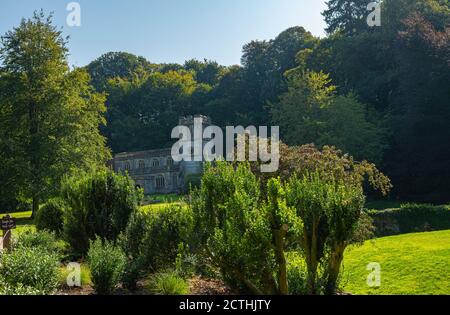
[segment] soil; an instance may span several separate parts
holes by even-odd
[[[201,295],[205,296],[216,295],[230,295],[233,293],[231,291],[222,281],[213,279],[207,279],[199,277],[193,277],[189,282],[191,295]],[[77,295],[84,296],[95,295],[94,289],[90,286],[84,286],[79,288],[63,288],[58,291],[55,295],[66,296],[73,296]],[[145,281],[138,283],[138,289],[135,291],[130,291],[120,287],[114,292],[114,295],[149,295],[149,292],[145,288]]]
[[[195,277],[189,281],[190,287],[190,293],[193,295],[201,295],[205,296],[214,295],[231,295],[232,292],[222,281],[214,279],[206,279],[199,277]]]

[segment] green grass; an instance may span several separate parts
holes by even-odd
[[[81,264],[81,272],[80,276],[81,286],[92,285],[91,276],[89,267],[85,264]],[[67,285],[67,280],[69,276],[73,271],[66,266],[62,266],[61,268],[60,266],[60,277],[59,281],[61,287],[66,287]]]
[[[408,202],[397,201],[385,200],[377,200],[375,201],[371,201],[367,202],[365,207],[370,210],[382,210],[391,209],[400,208],[401,204],[404,204]]]
[[[35,227],[32,217],[31,219],[32,212],[30,211],[24,211],[26,212],[21,212],[13,213],[9,214],[12,215],[10,216],[16,219],[16,228],[12,232],[13,235],[17,235],[24,232],[29,231],[35,231]],[[1,217],[5,216],[7,214],[2,214]]]
[[[368,294],[379,295],[450,295],[450,231],[411,234],[382,238],[367,242],[362,246],[349,249],[346,254],[344,262],[344,270],[341,283],[345,291],[358,295],[364,295]],[[370,288],[367,284],[367,278],[371,271],[366,270],[368,263],[379,263],[381,267],[381,286],[377,288]]]
[[[172,205],[173,206],[181,205],[184,203],[180,202],[165,202],[167,203],[150,204],[152,205],[143,206],[142,205],[141,210],[145,212],[150,211],[157,211],[165,208]]]

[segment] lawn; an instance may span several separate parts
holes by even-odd
[[[12,215],[10,216],[16,219],[16,228],[12,232],[13,235],[16,235],[22,233],[26,231],[33,231],[35,230],[35,226],[33,221],[31,218],[32,212],[30,211],[24,211],[26,212],[21,212],[13,213],[9,214]],[[0,217],[2,217],[6,215],[7,214],[1,214]]]
[[[344,264],[344,272],[342,278],[342,284],[346,292],[359,295],[371,294],[376,295],[405,295],[409,294],[420,295],[450,295],[450,231],[411,234],[382,238],[366,242],[363,246],[352,248],[346,253]],[[366,270],[368,263],[379,263],[381,267],[381,286],[377,288],[370,288],[367,284],[367,278],[371,271]]]

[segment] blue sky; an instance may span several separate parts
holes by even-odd
[[[64,35],[70,35],[70,64],[82,67],[102,54],[111,51],[124,51],[143,56],[155,63],[170,62],[183,63],[187,58],[211,59],[225,65],[239,64],[243,44],[255,39],[271,39],[286,28],[297,25],[303,26],[317,36],[324,36],[324,23],[321,14],[325,6],[323,0],[106,0],[77,0],[81,7],[81,27],[67,27],[66,18],[69,13],[65,8],[70,1],[64,0],[0,0],[0,35],[4,33],[20,23],[21,18],[31,16],[34,10],[43,9],[47,12],[53,11],[55,24],[63,27]]]

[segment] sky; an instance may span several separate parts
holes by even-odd
[[[325,25],[321,13],[325,7],[325,0],[106,0],[78,0],[81,10],[81,26],[69,26],[66,21],[71,12],[67,10],[67,5],[72,1],[62,0],[0,0],[0,34],[3,34],[19,24],[22,18],[32,17],[33,11],[43,8],[45,12],[54,12],[54,23],[63,29],[63,33],[70,36],[69,48],[70,52],[69,63],[75,66],[84,66],[108,51],[124,51],[144,57],[153,63],[180,63],[193,58],[201,60],[206,59],[214,60],[224,65],[239,64],[243,45],[253,40],[270,40],[289,27],[300,25],[315,35],[323,37]]]

